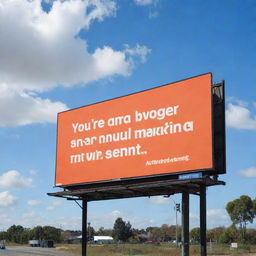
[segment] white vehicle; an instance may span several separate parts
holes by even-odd
[[[39,240],[29,240],[29,245],[32,247],[40,247],[41,245],[41,241]]]

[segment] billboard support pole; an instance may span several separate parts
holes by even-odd
[[[82,256],[86,256],[87,254],[87,201],[83,199],[82,202]]]
[[[201,256],[206,256],[207,254],[207,248],[206,231],[206,187],[203,185],[201,185],[200,188],[200,236],[201,252]]]
[[[189,256],[189,193],[187,192],[182,192],[182,256]]]

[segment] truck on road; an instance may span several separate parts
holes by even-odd
[[[50,240],[29,240],[29,246],[34,247],[40,247],[53,248],[54,246],[54,242]]]

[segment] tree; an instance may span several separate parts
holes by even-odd
[[[88,241],[93,241],[93,238],[95,234],[95,231],[93,227],[91,226],[89,226],[89,223],[87,229]]]
[[[96,234],[94,235],[103,236],[112,236],[113,232],[113,230],[111,229],[104,229],[104,227],[100,227],[98,231],[94,233]]]
[[[160,227],[160,231],[161,241],[166,242],[172,239],[172,231],[170,227],[168,226],[170,225],[164,224]]]
[[[0,240],[6,240],[7,238],[7,232],[2,231],[1,233],[0,231]]]
[[[226,209],[233,223],[239,225],[241,232],[242,238],[245,238],[246,231],[246,227],[248,222],[252,223],[256,213],[255,208],[255,204],[256,204],[250,197],[246,195],[242,195],[241,197],[230,202],[226,205]]]
[[[246,241],[251,244],[256,244],[256,230],[254,229],[248,229],[246,235]]]
[[[146,231],[143,229],[134,229],[133,227],[132,232],[132,242],[140,243],[138,242],[142,243],[146,241],[147,241],[147,237],[148,239]],[[131,240],[130,238],[129,240]]]
[[[23,243],[27,241],[27,231],[25,228],[20,225],[13,225],[7,229],[6,236],[7,240],[8,240],[15,243]]]
[[[113,237],[117,240],[119,240],[125,242],[132,236],[132,232],[131,225],[129,221],[127,222],[123,221],[122,218],[117,218],[114,224],[113,233]]]
[[[200,241],[200,228],[198,227],[194,228],[190,231],[190,238],[194,241],[192,242],[196,242],[199,243]]]
[[[44,226],[42,229],[42,238],[46,240],[53,240],[55,242],[61,242],[62,239],[61,234],[61,229],[56,228],[51,226]]]
[[[152,241],[153,240],[160,242],[162,240],[160,227],[152,227],[154,228],[150,229],[149,233],[149,237]]]
[[[60,242],[62,241],[61,230],[57,228],[51,226],[47,226],[41,227],[43,226],[37,226],[32,229],[25,228],[19,225],[12,225],[12,226],[8,228],[6,232],[0,232],[0,240],[7,240],[11,242],[22,244],[26,244],[30,240],[34,240],[32,239],[39,240],[52,240],[56,242]]]
[[[231,226],[223,230],[223,231],[219,238],[219,242],[222,243],[226,243],[237,242],[238,240],[239,234],[238,236],[238,231],[235,225],[236,224],[232,224]]]
[[[256,216],[256,199],[255,199],[252,201],[253,205],[253,211],[255,216],[254,217]]]
[[[207,231],[207,237],[208,241],[220,242],[220,238],[222,234],[225,230],[225,228],[223,227],[218,227],[208,230]]]
[[[33,228],[30,233],[30,238],[33,239],[39,240],[43,239],[44,235],[43,228],[42,226],[37,226]]]

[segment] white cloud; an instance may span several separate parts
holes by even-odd
[[[25,211],[22,213],[18,212],[11,208],[2,209],[0,204],[0,210],[4,211],[6,212],[0,213],[0,220],[1,230],[5,230],[9,228],[14,223],[17,225],[21,225],[24,227],[28,228],[32,228],[39,225],[41,226],[45,226],[49,225],[54,227],[59,228],[74,230],[81,230],[81,220],[82,220],[81,216],[75,217],[77,216],[64,217],[60,214],[58,215],[62,217],[57,217],[53,215],[55,213],[49,212],[36,211],[34,210]]]
[[[28,205],[33,206],[41,204],[41,201],[35,200],[28,200],[27,203]]]
[[[230,225],[230,219],[225,209],[208,209],[207,212],[207,226],[208,228],[212,228],[218,226],[226,226]],[[200,224],[200,215],[195,213],[190,213],[190,228],[198,227]]]
[[[18,0],[1,0],[0,9],[1,7],[0,35],[1,33],[0,50],[1,55],[0,64],[0,83],[4,83],[13,88],[24,89],[36,91],[43,91],[60,85],[69,86],[81,83],[86,83],[117,74],[122,75],[128,75],[131,71],[131,63],[127,58],[130,56],[124,51],[115,51],[110,46],[105,46],[98,48],[92,53],[87,52],[87,42],[77,36],[81,29],[88,29],[93,21],[100,21],[109,16],[114,16],[116,11],[116,6],[114,1],[106,0],[96,0],[84,1],[80,0],[64,1],[58,0],[53,2],[51,10],[47,13],[42,10],[40,0],[26,0],[22,1]]]
[[[115,74],[120,74],[126,76],[130,74],[132,66],[131,65],[129,61],[126,61],[126,56],[124,52],[118,51],[114,51],[111,47],[107,46],[102,47],[104,48],[99,48],[93,53],[92,58],[93,66],[91,70],[90,77],[91,75],[91,80],[97,80],[101,77],[98,76],[106,77]],[[86,79],[89,79],[89,76],[86,76]],[[84,80],[84,82],[90,82],[89,80],[87,81]]]
[[[256,130],[256,117],[252,117],[252,115],[249,110],[245,107],[240,105],[236,105],[231,103],[229,103],[227,107],[226,114],[226,125],[229,127],[237,129]]]
[[[58,207],[59,206],[63,204],[64,200],[60,200],[56,199],[58,200],[54,200],[51,202],[51,206],[50,204],[46,209],[49,211],[53,211],[57,209]]]
[[[14,170],[11,170],[5,173],[0,176],[0,187],[9,188],[22,188],[31,187],[32,185],[32,178],[27,178],[22,176],[18,171]]]
[[[207,212],[207,224],[209,228],[217,227],[216,226],[216,222],[217,224],[217,226],[229,226],[231,222],[229,217],[225,209],[208,209]]]
[[[25,227],[32,228],[39,225],[42,226],[50,225],[49,224],[50,221],[48,216],[45,216],[45,213],[33,210],[29,210],[29,211],[23,213],[21,217],[22,217],[21,219],[19,215],[18,219],[17,216],[13,216],[13,218],[15,221],[15,223],[19,224]]]
[[[211,219],[211,218],[224,219],[224,220],[229,219],[229,218],[225,209],[208,209],[207,212],[207,217]]]
[[[102,22],[106,17],[115,16],[117,7],[115,1],[109,0],[76,0],[64,1],[60,0],[52,1],[52,6],[49,12],[45,12],[41,6],[41,0],[0,0],[0,32],[1,36],[0,45],[0,96],[0,126],[10,126],[25,125],[33,123],[56,122],[56,113],[67,109],[66,105],[62,103],[40,98],[38,93],[60,86],[70,87],[79,84],[84,84],[117,75],[129,76],[138,61],[144,63],[150,51],[147,47],[137,44],[134,48],[127,46],[122,50],[115,50],[105,45],[89,52],[87,46],[87,40],[79,37],[79,32],[83,29],[87,31],[94,21]]]
[[[148,47],[137,44],[136,45],[134,48],[129,47],[129,45],[125,44],[125,48],[124,52],[128,54],[129,56],[134,57],[138,57],[140,61],[140,62],[144,63],[148,60],[147,59],[148,54],[152,51]],[[130,63],[133,63],[133,59],[131,57],[130,59]]]
[[[150,197],[150,202],[154,204],[169,204],[171,203],[170,199],[163,196],[152,196],[154,197]]]
[[[17,201],[17,198],[9,193],[8,191],[3,191],[5,192],[0,192],[0,207],[6,207],[15,205]]]
[[[29,170],[29,174],[32,175],[36,175],[38,172],[38,170]]]
[[[22,91],[17,91],[13,89],[8,88],[7,85],[0,84],[0,126],[10,126],[25,125],[35,123],[56,122],[57,117],[57,113],[62,111],[67,110],[67,106],[60,102],[53,102],[48,99],[42,99],[31,95]]]
[[[157,11],[150,11],[149,13],[149,17],[150,19],[154,19],[158,17],[159,16],[159,12]]]
[[[141,229],[144,228],[151,226],[155,226],[155,220],[146,218],[144,217],[128,216],[123,218],[125,221],[129,221],[131,223],[132,227]]]
[[[30,211],[28,212],[27,212],[22,215],[23,217],[23,218],[27,219],[27,218],[31,219],[29,218],[33,218],[37,217],[37,213],[34,211]]]
[[[231,103],[245,107],[248,107],[249,103],[248,105],[248,102],[245,101],[237,98],[238,97],[232,96],[229,97],[225,100],[229,103]]]
[[[189,213],[190,225],[190,229],[195,228],[193,227],[198,227],[199,225],[200,218],[198,214],[193,213]]]
[[[134,0],[135,4],[143,6],[148,5],[155,4],[160,0]]]
[[[63,204],[63,201],[65,200],[53,200],[52,203],[52,205],[57,206]]]
[[[109,228],[113,228],[114,223],[117,218],[120,217],[125,221],[129,221],[134,228],[143,228],[154,225],[154,220],[135,216],[132,214],[124,213],[118,210],[113,210],[112,212],[104,214],[95,213],[89,212],[88,220],[95,229],[99,229],[100,227]]]
[[[244,169],[239,171],[240,173],[241,174],[247,178],[256,178],[256,167],[254,166],[247,169]]]
[[[50,220],[47,220],[46,225],[49,225],[66,230],[66,229],[73,230],[81,230],[81,226],[82,220],[81,216],[74,216],[70,217],[64,217],[54,218]]]
[[[5,226],[8,221],[9,223],[11,219],[10,219],[8,214],[0,214],[0,224],[3,228],[4,224]]]
[[[115,221],[118,217],[122,217],[124,220],[123,216],[124,217],[119,210],[113,210],[112,212],[106,213],[105,214],[99,213],[95,213],[89,212],[88,219],[88,221],[90,221],[92,226],[97,229],[101,227],[108,228],[112,228]]]
[[[115,217],[119,217],[121,213],[119,210],[115,210],[111,212],[111,216]]]
[[[53,206],[49,206],[46,208],[48,211],[52,211],[56,209],[57,208]]]

